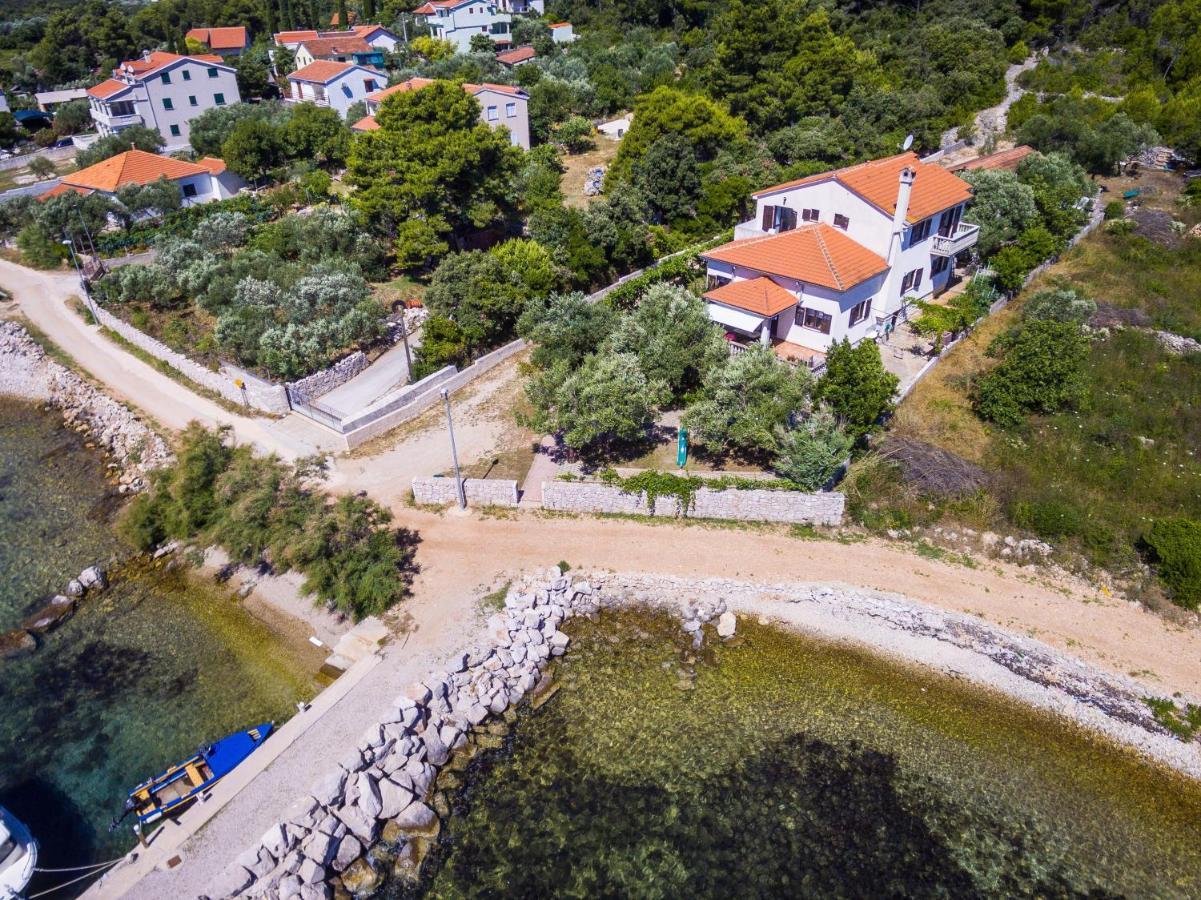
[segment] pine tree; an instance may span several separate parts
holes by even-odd
[[[338,27],[341,29],[348,29],[350,25],[346,0],[339,0],[338,5]]]
[[[265,16],[268,33],[273,34],[279,30],[277,19],[276,0],[266,0],[265,7],[266,5]]]

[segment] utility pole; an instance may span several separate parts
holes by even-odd
[[[457,455],[449,397],[449,392],[447,388],[442,388],[440,393],[444,401],[451,447],[452,458],[455,475],[458,501],[460,510],[466,508],[466,501],[464,487]]]
[[[412,379],[412,363],[407,326],[405,316],[405,309],[402,308],[400,320],[400,329],[406,357],[407,371],[406,383],[411,383]]]
[[[100,325],[99,320],[95,306],[84,274],[80,267],[75,250],[73,241],[65,237],[66,233],[64,230],[64,239],[60,242],[68,246],[73,265],[77,273],[84,296],[95,324]]]

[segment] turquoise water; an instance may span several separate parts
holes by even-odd
[[[236,729],[267,720],[284,721],[294,710],[294,702],[317,692],[313,678],[261,623],[249,616],[227,593],[179,572],[144,565],[117,567],[110,591],[84,601],[73,618],[48,636],[35,655],[0,663],[0,802],[29,825],[42,846],[42,864],[48,867],[81,865],[114,857],[133,845],[128,826],[109,834],[106,824],[119,811],[129,788],[204,744]],[[102,458],[54,415],[23,404],[0,401],[0,629],[13,627],[48,594],[58,592],[84,566],[129,555],[110,525],[121,501],[109,494]],[[30,886],[33,891],[57,883],[57,878]]]
[[[736,640],[694,653],[676,621],[657,615],[627,612],[571,623],[572,649],[551,674],[560,689],[543,707],[521,713],[503,747],[479,752],[463,775],[445,775],[435,805],[450,811],[417,886],[392,877],[382,896],[477,897],[1193,897],[1201,895],[1201,785],[1158,770],[1085,732],[966,685],[862,653],[742,621]]]

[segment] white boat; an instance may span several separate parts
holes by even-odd
[[[20,897],[33,875],[36,864],[38,847],[29,830],[5,808],[0,807],[0,900],[9,900]]]

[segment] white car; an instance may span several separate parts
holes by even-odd
[[[33,875],[37,859],[37,844],[29,831],[20,821],[4,808],[0,806],[0,900],[20,897]]]

